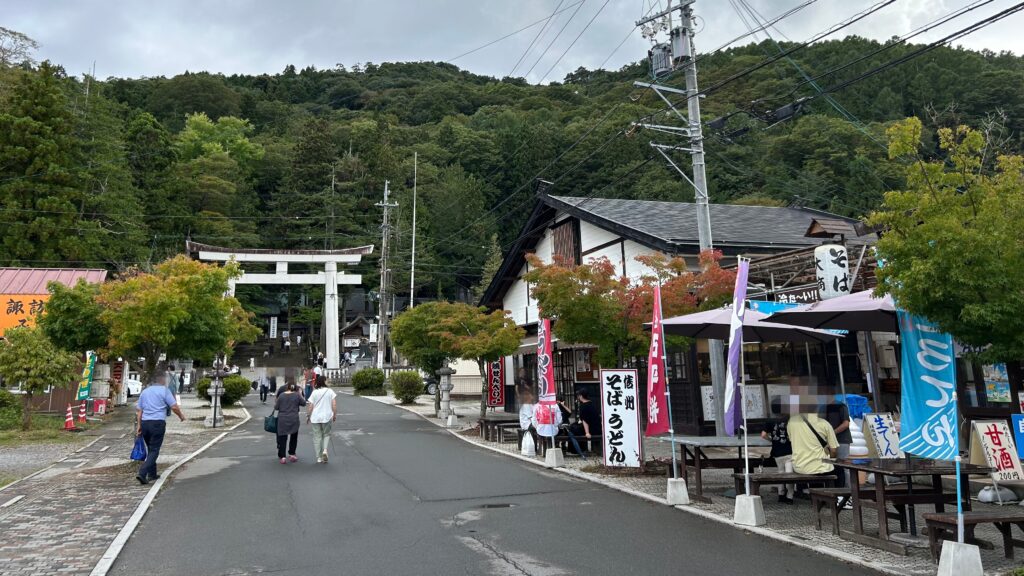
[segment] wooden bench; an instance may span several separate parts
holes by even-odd
[[[991,523],[1000,531],[1003,539],[1004,554],[1007,559],[1014,559],[1014,547],[1024,547],[1024,540],[1012,538],[1011,529],[1014,524],[1024,532],[1024,511],[1010,510],[999,510],[997,511],[967,511],[963,512],[964,520],[964,534],[966,542],[984,545],[990,545],[974,537],[975,527],[980,524]],[[924,517],[928,528],[929,542],[933,560],[938,561],[941,550],[941,542],[947,534],[950,539],[956,539],[957,521],[957,513],[925,513]]]
[[[831,514],[833,525],[832,533],[839,536],[839,514],[842,508],[852,495],[851,488],[839,488],[831,487],[829,488],[811,488],[810,493],[812,508],[815,514],[816,526],[817,531],[823,530],[822,525],[821,512],[823,508],[828,507]],[[843,498],[842,504],[838,499]]]
[[[778,472],[780,473],[750,473],[749,476],[752,495],[759,495],[760,485],[775,484],[816,484],[831,487],[837,479],[837,475],[815,475]],[[735,485],[736,494],[743,494],[745,490],[745,475],[741,472],[733,474]]]

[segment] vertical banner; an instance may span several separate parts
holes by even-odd
[[[89,397],[96,360],[96,354],[91,351],[87,351],[85,364],[83,368],[82,375],[77,391],[76,399],[79,401],[85,400]]]
[[[1024,475],[1015,445],[1013,436],[1004,420],[997,421],[975,421],[973,425],[970,454],[972,463],[989,466],[995,470],[991,475],[992,480],[996,482],[1017,481],[1024,480]]]
[[[648,409],[646,435],[651,436],[667,433],[670,429],[666,404],[666,376],[664,358],[662,353],[663,341],[662,313],[660,283],[654,286],[650,350],[648,357],[647,394],[647,403]]]
[[[827,244],[815,248],[814,255],[816,272],[818,284],[818,290],[821,300],[826,300],[834,297],[846,295],[851,292],[849,269],[848,254],[845,246],[836,244]]]
[[[724,409],[725,429],[726,433],[731,436],[735,435],[737,427],[742,420],[741,408],[742,404],[742,391],[741,386],[744,368],[741,364],[741,359],[743,343],[743,324],[746,308],[745,303],[749,264],[749,260],[741,259],[738,265],[734,290],[733,311],[731,318],[727,370],[725,385]]]
[[[1024,457],[1024,414],[1011,414],[1011,419],[1017,450],[1018,458]]]
[[[279,317],[275,316],[270,317],[269,332],[268,337],[271,339],[276,339],[278,336],[278,318]]]
[[[640,413],[637,390],[637,371],[633,369],[600,370],[602,406],[602,425],[604,464],[610,467],[622,467],[639,468],[643,461],[642,438],[640,431]]]
[[[504,406],[505,402],[504,393],[504,358],[489,363],[487,367],[487,391],[486,406],[493,407]]]
[[[556,389],[555,385],[551,337],[551,330],[550,319],[544,318],[538,323],[537,358],[538,381],[539,391],[539,403],[551,405],[556,404]]]
[[[957,440],[954,429],[956,414],[956,406],[953,400],[956,378],[953,341],[950,335],[939,331],[935,324],[898,309],[898,318],[902,344],[901,366],[902,408],[900,448],[906,452],[926,458],[952,460],[957,454]]]

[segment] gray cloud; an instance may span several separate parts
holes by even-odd
[[[0,25],[29,34],[43,45],[37,56],[63,64],[71,75],[90,71],[95,60],[98,77],[172,76],[186,70],[231,73],[275,73],[289,64],[329,68],[338,63],[431,60],[446,60],[548,16],[559,2],[555,0],[496,1],[492,0],[366,1],[340,0],[164,0],[156,2],[121,0],[5,0]],[[618,50],[614,51],[652,0],[611,0],[598,15],[604,0],[586,0],[570,22],[574,7],[558,16],[525,58],[516,75],[534,66],[527,79],[537,83],[550,68],[549,82],[581,66],[592,68],[607,60],[606,68],[616,68],[643,57],[649,45],[635,30]],[[901,0],[835,36],[854,34],[882,40],[904,33],[968,3],[968,0]],[[779,31],[794,41],[803,40],[874,4],[873,0],[822,0],[779,23]],[[454,62],[473,72],[501,77],[508,74],[542,26],[537,26]],[[697,39],[698,50],[710,50],[747,30],[729,3],[719,0],[701,0],[694,6],[702,27]],[[1020,16],[1013,16],[961,41],[966,48],[1021,52],[1024,46],[1018,34]],[[932,41],[1010,5],[1010,0],[999,0],[917,39]],[[768,19],[799,4],[801,0],[753,0],[749,3]],[[560,62],[555,61],[597,13],[595,20]],[[566,22],[570,21],[547,53],[542,52]],[[565,0],[563,7],[572,5],[575,0]]]

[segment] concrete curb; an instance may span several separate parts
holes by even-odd
[[[179,467],[185,464],[214,445],[238,427],[246,423],[251,419],[251,415],[242,404],[246,417],[239,423],[229,428],[189,455],[170,466],[164,472],[139,504],[132,515],[115,537],[91,572],[89,576],[106,576],[130,537],[141,522],[153,501],[164,484]]]
[[[904,572],[889,568],[825,545],[817,545],[764,528],[754,527],[738,526],[728,519],[692,506],[674,506],[675,509],[726,525],[737,529],[808,550],[881,573],[896,576],[903,576]],[[417,415],[466,443],[509,457],[533,464],[539,467],[559,472],[568,476],[587,481],[658,504],[668,505],[666,499],[656,497],[640,491],[617,485],[606,480],[565,468],[546,468],[544,462],[517,454],[504,451],[472,440],[433,421],[429,418],[409,408],[366,397],[360,397],[382,404],[399,408]]]

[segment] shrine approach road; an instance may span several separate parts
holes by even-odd
[[[299,463],[283,465],[277,461],[274,437],[262,431],[262,417],[270,408],[257,405],[253,419],[180,469],[162,491],[112,567],[111,575],[234,575],[268,573],[291,575],[407,575],[422,574],[564,575],[681,574],[724,575],[871,574],[867,570],[806,550],[538,467],[463,442],[416,415],[372,401],[339,394],[339,416],[334,428],[330,464],[316,465],[308,425],[300,430]]]

